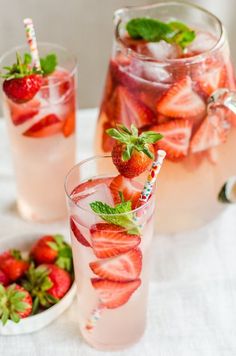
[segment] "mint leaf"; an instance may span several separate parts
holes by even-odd
[[[184,48],[186,47],[195,39],[196,35],[194,31],[184,31],[186,32],[181,32],[177,33],[175,37],[174,38],[174,42],[179,45],[180,45],[180,47]]]
[[[133,219],[133,215],[131,212],[132,208],[131,205],[131,201],[122,202],[114,207],[112,207],[107,204],[100,201],[96,201],[92,203],[90,203],[90,205],[92,210],[96,213],[104,220],[109,223],[120,226],[126,228],[128,233],[131,234],[135,234],[140,235],[140,231],[139,227],[135,223]]]
[[[40,58],[40,63],[42,72],[44,76],[46,76],[52,73],[55,69],[58,63],[57,62],[57,58],[55,54],[53,52],[52,54],[48,54],[46,57],[42,58]]]
[[[126,28],[130,36],[135,39],[145,39],[146,41],[153,42],[157,42],[159,41],[173,32],[172,28],[166,24],[155,19],[147,18],[134,18],[127,23]]]
[[[158,42],[162,40],[172,44],[177,44],[183,49],[188,45],[194,40],[196,36],[195,32],[186,25],[178,21],[173,21],[166,23],[160,21],[156,19],[146,18],[133,18],[126,24],[126,28],[130,36],[135,39],[143,39],[149,42]]]

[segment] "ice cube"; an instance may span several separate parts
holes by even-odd
[[[142,53],[155,59],[162,62],[168,59],[175,59],[179,57],[181,53],[180,54],[180,49],[177,45],[173,44],[170,44],[162,40],[163,41],[155,42],[150,42],[145,44],[145,48],[143,45],[142,48]]]
[[[192,43],[187,47],[188,49],[188,51],[196,53],[202,53],[211,49],[216,43],[216,39],[212,34],[205,32],[201,31],[199,31],[196,33],[196,37]]]
[[[110,190],[106,184],[102,183],[95,186],[91,188],[86,190],[86,192],[81,192],[74,195],[72,199],[76,203],[79,208],[76,209],[77,220],[82,226],[89,227],[94,224],[103,221],[100,217],[93,212],[89,204],[95,201],[100,201],[109,205],[114,206],[113,198]]]
[[[160,83],[164,82],[165,83],[171,80],[171,73],[170,73],[165,69],[161,67],[160,67],[158,63],[154,63],[146,62],[143,66],[143,71],[142,76],[147,80],[155,82],[160,82]]]

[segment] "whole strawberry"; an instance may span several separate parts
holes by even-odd
[[[52,264],[44,264],[35,268],[33,265],[31,266],[26,274],[26,278],[23,280],[22,284],[25,289],[29,291],[34,300],[33,305],[33,314],[37,311],[40,306],[47,308],[56,303],[66,294],[69,289],[71,285],[72,280],[70,274],[66,271]]]
[[[51,264],[55,263],[58,266],[71,272],[72,266],[72,254],[71,247],[67,243],[63,241],[63,235],[45,235],[40,238],[33,246],[30,253],[31,257],[37,265],[44,264]]]
[[[7,286],[9,283],[10,282],[8,277],[0,268],[0,285],[2,284],[3,286]]]
[[[16,55],[18,61],[10,67],[5,67],[8,71],[8,73],[1,76],[5,79],[3,83],[3,90],[7,96],[9,98],[13,101],[17,103],[22,103],[26,102],[30,100],[34,97],[41,87],[42,83],[42,76],[39,71],[34,68],[30,67],[31,59],[30,55],[26,54],[23,62],[21,57],[18,52]]]
[[[9,319],[15,322],[19,322],[21,318],[26,318],[31,314],[32,310],[32,300],[31,296],[28,291],[27,291],[22,287],[16,284],[13,284],[5,288],[3,285],[0,285],[0,317],[4,326]]]
[[[17,280],[23,276],[28,269],[29,267],[29,263],[22,258],[20,251],[16,250],[11,250],[6,252],[5,252],[1,255],[0,256],[0,267],[1,271],[5,274],[10,281],[13,282]]]
[[[140,135],[138,133],[138,129],[133,125],[131,125],[131,131],[123,125],[117,125],[117,128],[113,128],[106,131],[108,135],[117,140],[117,141],[113,147],[112,154],[112,159],[114,164],[118,170],[121,175],[128,178],[132,178],[138,176],[146,170],[153,160],[155,152],[153,144],[162,138],[162,135],[156,132],[152,131],[148,131],[144,132]]]

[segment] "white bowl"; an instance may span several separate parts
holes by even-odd
[[[3,326],[0,320],[0,335],[17,335],[21,334],[32,333],[39,330],[43,328],[49,324],[57,318],[70,306],[73,301],[76,291],[76,287],[74,282],[70,289],[67,293],[59,302],[48,309],[38,314],[21,319],[19,323],[15,323],[10,320]],[[28,235],[9,237],[4,239],[0,238],[0,253],[1,253],[10,248],[14,248],[19,249],[23,251],[29,250],[32,245],[39,237],[44,235],[34,234]]]

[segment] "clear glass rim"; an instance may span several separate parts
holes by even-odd
[[[224,27],[220,19],[209,11],[200,6],[196,4],[191,3],[187,1],[180,0],[178,1],[171,1],[161,2],[149,5],[133,6],[129,6],[118,9],[114,12],[115,30],[115,38],[121,47],[128,52],[128,54],[134,57],[139,60],[148,61],[154,63],[158,66],[163,66],[171,64],[191,63],[195,63],[201,61],[219,49],[223,45],[224,41],[224,34],[225,32]],[[157,61],[152,57],[137,53],[137,52],[130,48],[129,49],[120,36],[119,27],[122,21],[120,17],[120,13],[127,12],[133,9],[142,10],[150,9],[172,5],[184,5],[201,11],[206,14],[212,18],[218,23],[220,31],[219,39],[216,42],[212,48],[194,56],[183,58],[167,59],[164,61]]]
[[[73,200],[70,195],[70,193],[67,188],[67,184],[69,177],[74,170],[80,167],[84,164],[88,162],[97,160],[98,159],[111,158],[111,155],[95,155],[97,156],[92,156],[85,159],[79,162],[70,169],[65,178],[64,183],[64,187],[66,195],[70,202],[76,207],[82,210],[91,214],[98,215],[100,215],[88,209],[82,207],[76,204]],[[122,216],[128,215],[139,212],[140,211],[144,209],[151,204],[155,196],[155,185],[154,187],[151,198],[144,204],[137,208],[132,210],[131,211],[126,213],[110,214],[103,214],[101,215],[108,216],[119,216],[124,215]],[[84,182],[80,182],[78,183],[82,183]],[[86,182],[86,181],[87,180],[83,181]]]
[[[52,48],[52,51],[57,49],[66,53],[69,54],[73,62],[73,64],[72,69],[68,71],[69,75],[68,74],[68,78],[70,78],[74,76],[76,72],[78,67],[78,63],[76,55],[72,52],[70,51],[66,48],[60,45],[54,43],[46,42],[39,42],[37,43],[38,47],[43,46],[47,46]],[[30,52],[28,44],[24,44],[13,47],[6,52],[2,55],[0,57],[0,65],[1,67],[3,61],[10,55],[15,52],[16,52],[25,48],[27,50],[28,48],[28,52]],[[40,89],[45,89],[49,87],[55,87],[60,85],[61,83],[60,79],[58,81],[52,84],[43,84]],[[3,78],[1,78],[2,82]]]

